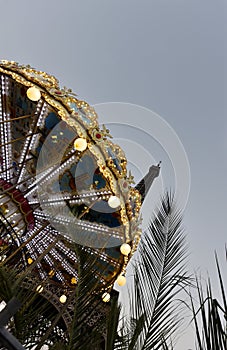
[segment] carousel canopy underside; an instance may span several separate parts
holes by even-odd
[[[57,286],[68,293],[75,288],[78,280],[77,257],[74,248],[76,244],[90,254],[97,257],[96,264],[91,274],[99,283],[100,288],[107,291],[111,289],[115,280],[125,272],[127,264],[136,249],[141,232],[139,214],[141,203],[141,197],[139,191],[133,187],[133,177],[127,171],[127,161],[122,150],[111,141],[109,130],[98,125],[97,116],[93,108],[85,102],[78,100],[69,88],[60,89],[58,82],[54,77],[43,72],[39,72],[29,66],[20,66],[14,62],[2,61],[0,65],[0,244],[0,261],[24,271],[35,263],[34,274],[39,281],[47,280],[52,286]],[[36,99],[28,94],[29,87],[39,95]],[[125,254],[121,248],[123,243],[130,249]]]

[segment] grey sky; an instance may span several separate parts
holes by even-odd
[[[115,101],[132,103],[146,107],[154,111],[164,118],[178,134],[186,150],[190,162],[192,181],[189,201],[185,214],[185,224],[190,245],[192,266],[196,269],[200,266],[212,274],[213,266],[213,253],[216,248],[222,258],[224,255],[224,245],[226,241],[226,223],[227,123],[226,115],[227,69],[226,65],[227,55],[226,41],[227,17],[227,2],[223,0],[97,0],[70,0],[60,1],[47,0],[31,1],[27,0],[13,1],[0,0],[1,19],[0,24],[0,42],[1,58],[30,64],[35,67],[53,74],[59,79],[62,85],[66,85],[91,104]],[[181,350],[193,345],[187,338],[179,347]]]

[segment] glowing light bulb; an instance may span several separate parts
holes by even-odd
[[[76,283],[77,285],[77,279],[74,277],[72,277],[71,280],[71,284],[75,285]]]
[[[129,244],[125,243],[123,243],[120,248],[121,253],[126,256],[128,256],[131,251],[131,248]]]
[[[52,270],[48,273],[50,277],[53,277],[55,274],[56,273]]]
[[[67,296],[63,294],[62,296],[61,294],[61,297],[59,299],[62,304],[64,304],[66,302],[67,298]]]
[[[106,292],[102,295],[102,299],[104,303],[105,302],[106,303],[110,301],[110,294]]]
[[[29,88],[28,88],[27,92],[27,96],[30,100],[35,102],[39,100],[41,97],[41,93],[39,89],[35,87],[31,87]]]
[[[43,291],[43,286],[42,285],[38,285],[36,289],[37,292],[40,293]]]
[[[122,275],[121,275],[117,278],[117,282],[119,286],[124,286],[126,283],[126,277]]]
[[[108,201],[108,205],[112,208],[116,208],[120,206],[120,199],[116,196],[110,196]]]
[[[83,152],[81,151],[84,151],[87,147],[87,143],[86,139],[82,138],[77,138],[74,142],[74,146],[75,150]]]
[[[28,258],[28,260],[27,260],[29,265],[33,263],[33,259],[32,258]]]

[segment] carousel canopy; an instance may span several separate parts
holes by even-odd
[[[98,280],[101,288],[106,291],[111,289],[115,280],[119,278],[119,284],[124,283],[124,275],[128,261],[134,253],[139,242],[141,231],[140,209],[143,196],[139,188],[133,187],[133,176],[127,170],[127,160],[121,148],[113,142],[109,130],[104,126],[99,125],[95,110],[86,102],[81,100],[69,89],[60,87],[56,78],[43,72],[35,70],[29,66],[20,65],[15,62],[1,61],[0,66],[0,228],[0,259],[25,270],[36,261],[34,272],[41,281],[47,278],[50,284],[63,286],[66,293],[76,287],[78,277],[77,264],[77,257],[73,246],[80,245],[87,252],[97,257],[97,262],[91,275]]]

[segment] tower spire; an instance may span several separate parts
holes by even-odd
[[[161,160],[157,165],[153,165],[150,167],[148,172],[144,177],[135,187],[140,193],[141,194],[141,198],[142,204],[144,200],[155,178],[159,176],[160,170]]]

